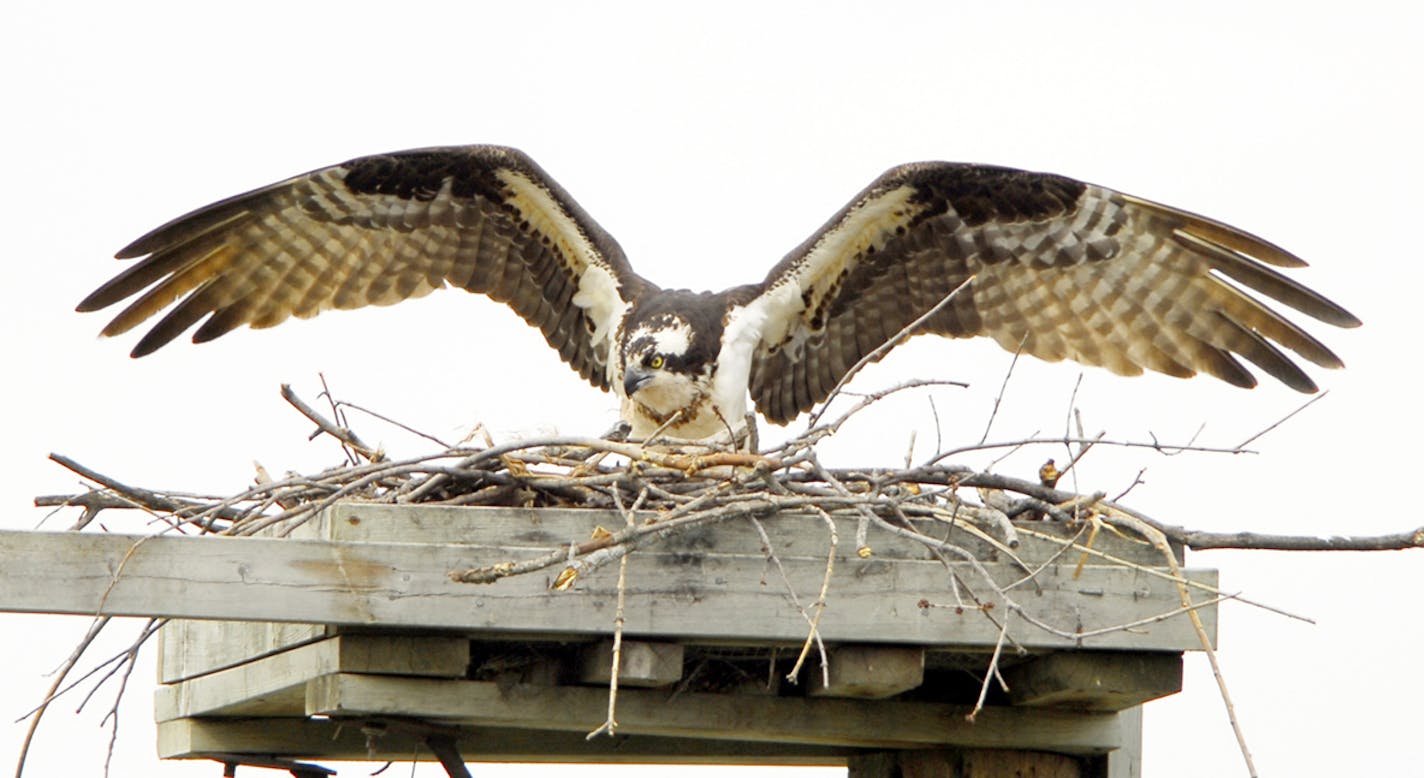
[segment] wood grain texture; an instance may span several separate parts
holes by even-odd
[[[662,687],[672,685],[683,678],[685,647],[676,643],[623,640],[619,646],[619,687]],[[607,685],[612,677],[613,640],[601,640],[583,648],[578,659],[577,680],[581,684]]]
[[[833,647],[828,653],[828,667],[829,685],[824,684],[822,674],[815,672],[808,673],[810,681],[807,693],[813,696],[876,699],[888,698],[920,686],[924,682],[925,652],[917,648],[855,645]]]
[[[453,583],[449,571],[495,564],[528,555],[518,550],[477,546],[222,537],[141,537],[87,533],[0,532],[0,555],[10,561],[10,574],[0,590],[0,609],[22,612],[129,615],[458,630],[487,635],[602,635],[611,631],[617,570],[598,570],[564,593],[549,590],[556,569],[480,585]],[[758,554],[668,551],[651,546],[629,557],[626,635],[763,644],[801,642],[806,624],[781,586],[763,583],[767,560]],[[975,611],[922,607],[952,602],[946,570],[937,560],[858,558],[849,548],[837,564],[820,630],[827,642],[915,644],[933,648],[992,646],[999,638],[996,624]],[[1066,630],[1091,630],[1159,616],[1178,608],[1175,584],[1144,571],[1114,565],[1050,565],[1013,593],[1025,613]],[[1079,640],[1024,626],[1014,637],[1029,649],[1081,647],[1173,651],[1198,649],[1197,637],[1184,617],[1178,616]],[[805,548],[818,551],[812,558],[782,557],[791,586],[808,599],[819,589],[824,572],[824,546],[807,539]],[[965,563],[954,563],[958,573],[985,601],[1006,607]],[[1002,587],[1022,578],[1022,567],[997,561],[984,566]],[[1215,586],[1216,571],[1194,571],[1191,580]],[[1215,635],[1215,610],[1201,610],[1210,635]],[[724,523],[717,537],[751,529]],[[589,516],[589,531],[600,518]]]
[[[295,623],[174,619],[165,624],[158,633],[159,647],[158,669],[160,683],[172,683],[204,675],[328,637],[329,631],[325,625]]]
[[[536,552],[588,538],[594,527],[621,527],[624,518],[609,511],[577,508],[531,508],[422,505],[417,507],[347,501],[336,505],[300,527],[294,537],[377,542],[419,542],[505,548]],[[682,531],[659,542],[658,551],[687,554],[709,553],[763,555],[761,537],[748,524],[734,522]],[[816,514],[786,512],[761,520],[776,553],[781,558],[826,559],[828,533],[823,519]],[[1024,534],[1013,555],[1031,566],[1060,555],[1064,545],[1079,535],[1081,529],[1054,522],[1028,522],[1035,534]],[[940,521],[916,521],[916,526],[988,563],[1010,559],[1002,546],[987,541],[982,532]],[[1151,567],[1165,566],[1162,554],[1146,542],[1117,532],[1102,532],[1093,541],[1091,548],[1118,560]],[[930,559],[922,543],[872,529],[869,538],[876,559]],[[858,519],[833,515],[840,539],[854,537]],[[1066,557],[1075,565],[1081,557],[1087,564],[1103,564],[1102,558],[1071,550]],[[1186,561],[1180,546],[1173,546],[1178,565]],[[639,520],[656,519],[656,513],[639,512]]]
[[[1006,668],[1003,673],[1009,685],[1009,699],[1013,705],[1119,711],[1178,692],[1182,687],[1182,657],[1164,653],[1079,652],[1058,652]]]
[[[469,661],[469,641],[459,637],[431,637],[396,635],[339,635],[177,684],[160,687],[155,696],[155,719],[161,721],[190,716],[302,716],[305,684],[314,677],[339,672],[446,678],[463,678]]]
[[[842,765],[854,750],[847,747],[648,736],[585,739],[584,732],[499,728],[461,729],[456,745],[466,762],[596,762],[600,763]],[[360,727],[336,720],[253,717],[242,719],[183,718],[158,723],[158,755],[162,758],[201,758],[214,753],[289,754],[309,759],[360,761],[433,761],[434,757],[411,733],[393,729],[368,742]]]
[[[913,702],[782,697],[749,699],[739,695],[687,693],[670,697],[664,690],[620,690],[618,702],[619,731],[626,734],[880,748],[921,748],[934,745],[986,748],[1032,748],[1079,754],[1101,754],[1119,747],[1123,738],[1116,714],[993,707],[982,709],[974,723],[965,720],[968,706]],[[307,687],[307,713],[343,717],[402,716],[468,726],[537,729],[588,732],[606,715],[608,693],[605,689],[516,685],[505,687],[495,683],[337,674],[314,679]]]

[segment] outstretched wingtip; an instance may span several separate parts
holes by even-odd
[[[127,245],[114,254],[114,258],[120,260],[133,259],[151,254],[156,249],[151,245],[153,242],[153,236],[160,230],[155,230]]]
[[[135,360],[151,354],[171,341],[178,333],[161,332],[156,328],[143,336],[128,355]]]
[[[82,313],[86,313],[100,310],[131,294],[127,289],[119,290],[121,280],[125,274],[120,274],[92,291],[76,305],[75,311]]]
[[[1363,322],[1356,316],[1342,308],[1339,307],[1337,320],[1329,322],[1343,328],[1356,328],[1362,326]]]

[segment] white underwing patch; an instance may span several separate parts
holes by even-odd
[[[795,289],[788,285],[784,291],[772,290],[744,306],[736,306],[729,311],[712,385],[712,402],[726,419],[740,421],[746,414],[746,404],[752,358],[757,351],[763,348],[772,312],[779,314],[786,310],[785,296],[797,297]],[[785,332],[785,324],[780,327]]]
[[[610,355],[616,347],[615,339],[616,329],[626,313],[629,305],[618,294],[621,284],[608,267],[599,251],[583,231],[543,187],[519,173],[505,169],[496,174],[510,189],[509,201],[534,230],[549,237],[554,248],[568,260],[577,279],[577,289],[571,302],[586,311],[595,328],[590,343],[596,348],[602,344]],[[610,381],[616,380],[614,360],[609,359],[605,372]]]
[[[860,203],[836,225],[825,233],[792,270],[799,287],[824,292],[824,286],[841,274],[853,259],[864,254],[868,248],[882,243],[885,235],[907,221],[905,204],[915,192],[911,186],[902,186]]]

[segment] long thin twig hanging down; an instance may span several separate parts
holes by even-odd
[[[1227,684],[1209,636],[1197,611],[1201,603],[1194,603],[1189,589],[1183,584],[1184,578],[1165,534],[1135,517],[1118,511],[1108,513],[1110,521],[1131,529],[1150,541],[1161,553],[1168,568],[1177,581],[1177,589],[1182,605],[1198,637],[1201,647],[1208,659],[1224,705],[1231,728],[1236,739],[1250,778],[1257,778],[1258,773],[1228,689]]]
[[[586,735],[586,740],[591,740],[602,733],[614,737],[618,724],[616,719],[618,687],[622,665],[622,646],[625,621],[625,611],[628,557],[627,552],[620,557],[617,583],[613,641],[611,651],[611,661],[607,715],[604,723]],[[611,491],[611,497],[615,500],[618,511],[623,515],[626,525],[630,528],[637,525],[636,512],[647,495],[649,490],[644,489],[631,508],[624,506],[616,490]]]
[[[87,632],[55,674],[55,677],[45,697],[38,706],[27,714],[30,720],[17,757],[15,774],[15,778],[21,778],[28,753],[38,726],[49,706],[62,692],[65,680],[103,629],[110,621],[109,617],[95,618]]]

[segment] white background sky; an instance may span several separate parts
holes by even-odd
[[[1374,534],[1423,524],[1406,487],[1418,479],[1418,291],[1424,283],[1419,244],[1424,17],[1408,4],[1078,3],[716,3],[697,13],[684,4],[181,4],[11,3],[0,31],[5,279],[0,288],[6,443],[0,450],[0,527],[34,528],[33,495],[75,490],[76,478],[45,460],[55,450],[133,484],[231,493],[245,485],[255,458],[273,471],[318,469],[338,459],[276,395],[282,381],[314,399],[322,370],[338,394],[452,439],[479,420],[505,435],[542,429],[597,434],[617,415],[613,398],[590,389],[505,308],[448,291],[400,309],[333,315],[194,348],[184,342],[139,362],[125,356],[134,340],[97,341],[104,318],[73,313],[77,300],[121,267],[108,257],[148,228],[209,201],[359,154],[437,144],[496,142],[526,149],[620,240],[639,271],[663,285],[714,288],[754,280],[887,166],[919,158],[978,161],[1057,171],[1210,215],[1277,241],[1313,264],[1295,275],[1358,313],[1367,326],[1348,332],[1313,327],[1350,365],[1345,372],[1314,372],[1331,395],[1254,445],[1259,455],[1166,457],[1113,450],[1089,455],[1076,486],[1115,493],[1148,468],[1129,503],[1166,521],[1211,529]],[[1222,609],[1221,660],[1264,775],[1419,774],[1423,556],[1205,552],[1191,556],[1193,565],[1220,568],[1224,587],[1317,620],[1315,627],[1238,605]],[[1089,370],[1077,395],[1090,432],[1183,442],[1204,423],[1201,444],[1233,445],[1295,408],[1303,398],[1275,385],[1244,393],[1211,380],[1121,379]],[[1243,775],[1204,657],[1188,655],[1185,693],[1147,707],[1147,776]],[[978,440],[1010,356],[985,343],[920,342],[901,350],[858,382],[874,388],[913,374],[971,381],[971,389],[936,394],[946,445]],[[4,722],[29,709],[87,624],[82,617],[0,616]],[[1078,367],[1021,363],[995,427],[996,439],[1062,431]],[[29,775],[97,774],[103,762],[106,693],[90,712],[59,703],[36,743]],[[871,466],[899,461],[913,429],[924,457],[936,438],[924,396],[889,407],[833,442],[831,456]],[[214,764],[157,763],[153,755],[151,655],[129,688],[114,776],[216,776]],[[422,444],[371,421],[357,428],[397,451],[424,450]],[[998,470],[1025,476],[1058,448],[1006,460]],[[4,723],[0,763],[11,764],[24,726]]]

